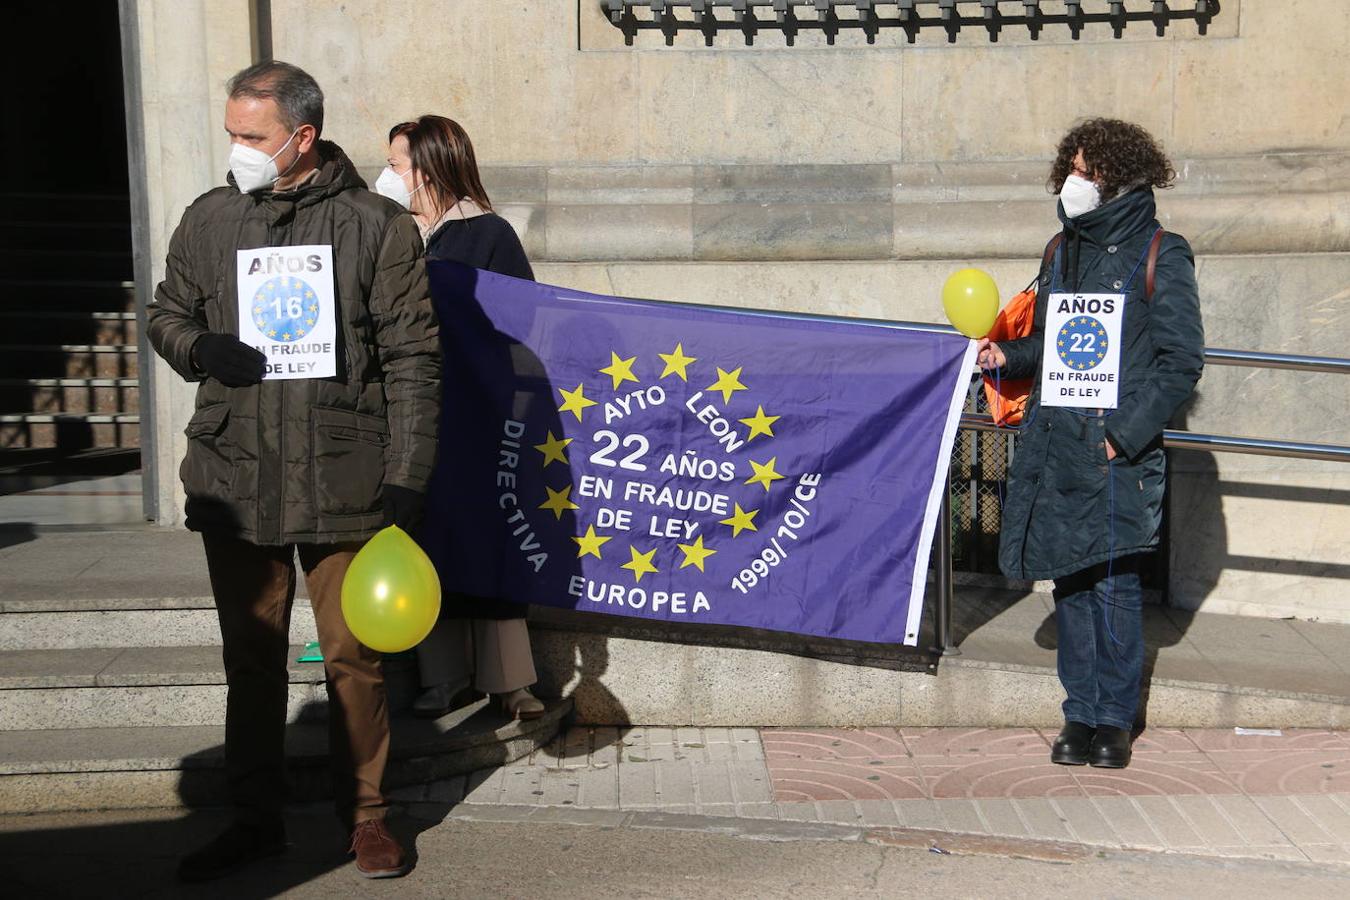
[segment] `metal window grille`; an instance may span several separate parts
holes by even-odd
[[[882,29],[902,28],[911,44],[923,28],[945,29],[949,42],[955,42],[964,27],[984,31],[993,43],[1005,27],[1025,27],[1033,41],[1047,28],[1066,27],[1076,41],[1087,24],[1107,23],[1118,39],[1131,24],[1151,24],[1160,37],[1174,21],[1190,20],[1203,36],[1212,18],[1220,12],[1220,0],[598,0],[613,24],[623,30],[629,45],[639,31],[663,31],[668,45],[679,31],[701,30],[710,45],[718,30],[741,30],[749,44],[758,30],[782,30],[789,44],[800,30],[819,30],[832,42],[841,30],[859,30],[871,44]]]

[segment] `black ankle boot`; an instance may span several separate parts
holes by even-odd
[[[1052,762],[1057,764],[1081,766],[1086,764],[1096,729],[1092,726],[1079,722],[1067,721],[1054,743],[1052,749]]]
[[[1096,731],[1087,760],[1093,767],[1116,768],[1125,768],[1129,764],[1131,757],[1131,736],[1129,730],[1108,726],[1099,726]]]

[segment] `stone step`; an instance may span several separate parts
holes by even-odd
[[[0,813],[222,805],[226,803],[222,726],[178,726],[137,728],[60,729],[0,732]],[[531,721],[510,721],[482,700],[432,722],[395,715],[391,721],[391,747],[384,785],[386,791],[497,767],[524,757],[553,740],[572,707],[570,699],[547,701],[545,716]],[[304,722],[288,726],[287,749],[291,799],[297,802],[327,798],[330,792],[326,725]]]
[[[13,222],[44,222],[125,223],[130,222],[130,200],[127,194],[95,194],[4,192],[0,194],[0,221]]]
[[[49,221],[37,220],[0,222],[0,245],[16,249],[39,249],[71,245],[87,250],[112,251],[130,255],[131,251],[131,230],[129,215],[121,222],[73,221]]]
[[[747,629],[718,629],[532,606],[529,627],[541,693],[573,696],[579,722],[598,725],[871,727],[1061,727],[1064,692],[1056,673],[1054,601],[1050,594],[1012,588],[998,578],[957,574],[951,626],[961,652],[939,657],[933,654],[932,606],[926,609],[918,647],[853,642]],[[1350,728],[1350,625],[1184,611],[1144,604],[1145,673],[1142,714],[1151,728]]]
[[[0,546],[0,650],[80,649],[98,647],[171,647],[219,645],[219,629],[200,535],[186,531],[150,526],[121,526],[108,528],[53,530]],[[297,597],[293,605],[289,641],[297,645],[318,639],[303,578],[297,577]]]
[[[0,652],[0,731],[207,725],[223,725],[227,691],[220,646],[183,647],[111,647],[56,650],[21,650]],[[287,654],[289,682],[287,713],[289,722],[321,720],[326,717],[327,701],[322,663],[296,663],[304,648],[292,645]]]
[[[130,448],[139,446],[139,414],[60,413],[18,413],[14,414],[0,414],[0,448],[60,448],[74,450],[93,448]]]
[[[58,344],[39,346],[6,344],[0,346],[0,377],[68,377],[133,378],[138,377],[139,365],[137,347],[132,344],[103,344]]]
[[[137,471],[142,466],[140,449],[102,448],[67,453],[53,448],[41,449],[0,450],[0,478],[24,479],[29,478],[85,478],[120,475]]]
[[[0,651],[80,650],[118,648],[186,648],[218,645],[220,641],[218,620],[202,562],[200,574],[180,585],[186,593],[155,598],[81,599],[55,596],[46,601],[8,601],[0,597]],[[298,597],[293,606],[288,640],[299,646],[318,639],[309,600]],[[192,549],[200,556],[200,538]],[[95,568],[107,564],[100,560]]]
[[[44,279],[24,279],[9,277],[0,280],[0,309],[42,310],[46,312],[134,312],[136,303],[134,283],[128,280],[83,281],[68,278],[64,280]]]
[[[135,345],[138,339],[138,324],[134,312],[49,311],[40,307],[0,309],[0,334],[4,335],[6,341],[15,344],[62,344]]]
[[[0,248],[0,271],[12,277],[77,277],[91,279],[127,279],[132,277],[133,260],[130,250],[107,251],[70,247],[56,249]]]
[[[139,412],[139,380],[130,378],[34,378],[24,379],[0,378],[0,410],[12,413],[28,412],[41,413],[96,413],[107,414]]]

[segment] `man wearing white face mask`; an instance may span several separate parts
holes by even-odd
[[[298,556],[307,583],[326,667],[334,800],[359,872],[368,877],[393,877],[408,871],[405,853],[383,822],[387,806],[381,786],[389,745],[388,713],[379,655],[354,639],[341,614],[340,589],[347,567],[364,542],[385,524],[416,529],[436,451],[440,374],[438,335],[417,226],[401,206],[369,191],[340,147],[321,139],[324,95],[309,74],[287,63],[265,61],[240,72],[230,81],[224,125],[232,143],[228,184],[204,194],[189,207],[171,240],[165,274],[148,311],[148,335],[155,349],[181,376],[199,385],[181,472],[187,496],[186,525],[202,534],[220,624],[227,681],[226,772],[237,821],[214,841],[183,859],[178,874],[189,882],[214,878],[286,848],[282,811],[286,783],[283,752],[287,707],[288,621],[295,591],[294,559]]]

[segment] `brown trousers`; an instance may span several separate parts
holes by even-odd
[[[343,578],[361,543],[260,546],[235,538],[203,534],[206,556],[220,624],[228,691],[225,744],[227,777],[231,798],[242,819],[265,823],[279,820],[286,791],[284,745],[288,691],[289,622],[296,586],[294,559],[297,553],[306,579],[324,659],[328,696],[329,742],[334,798],[339,818],[349,827],[363,820],[384,817],[387,803],[380,789],[389,749],[388,710],[379,654],[361,644],[350,632],[342,615],[340,594]]]

